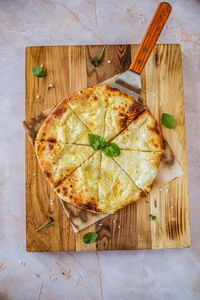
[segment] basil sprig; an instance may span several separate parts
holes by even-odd
[[[161,116],[162,124],[166,127],[172,129],[176,128],[175,127],[175,121],[173,116],[169,114],[165,113],[162,113],[162,118]]]
[[[91,244],[92,243],[97,239],[98,235],[96,232],[90,232],[86,233],[83,237],[83,242],[86,244]]]
[[[96,151],[102,149],[103,152],[106,156],[111,157],[115,157],[120,155],[120,149],[117,144],[113,143],[106,143],[105,139],[99,135],[89,134],[88,137],[90,146]]]
[[[106,46],[103,47],[103,48],[95,59],[91,61],[91,64],[95,67],[99,66],[102,62],[103,60],[105,50]]]

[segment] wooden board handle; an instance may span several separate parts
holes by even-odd
[[[145,65],[148,58],[152,51],[154,46],[156,43],[169,16],[171,12],[172,8],[170,4],[166,2],[161,2],[158,6],[146,32],[141,43],[132,63],[129,69],[129,70],[133,71],[138,74],[142,74],[141,73]]]

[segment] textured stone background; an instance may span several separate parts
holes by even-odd
[[[170,0],[173,7],[173,13],[159,41],[161,43],[178,43],[182,44],[183,60],[188,160],[189,164],[189,178],[192,233],[192,248],[180,250],[108,252],[96,253],[37,253],[29,254],[25,252],[25,212],[24,157],[24,133],[21,123],[24,117],[24,68],[25,46],[31,45],[95,44],[118,43],[139,43],[152,14],[159,1],[147,0],[95,0],[55,0],[51,1],[45,0],[0,0],[0,68],[1,72],[0,105],[0,256],[0,299],[25,300],[33,299],[48,300],[60,299],[73,300],[119,300],[146,299],[151,300],[185,299],[189,300],[200,299],[200,181],[200,161],[199,157],[200,143],[200,84],[199,80],[200,74],[200,0]]]

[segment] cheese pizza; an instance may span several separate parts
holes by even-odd
[[[105,85],[85,89],[73,94],[69,98],[62,100],[44,122],[36,137],[35,146],[37,156],[40,167],[50,185],[63,200],[77,207],[85,209],[95,213],[111,213],[127,205],[144,197],[150,192],[158,172],[163,150],[162,136],[156,120],[145,105],[142,105],[131,96]]]

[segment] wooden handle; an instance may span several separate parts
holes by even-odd
[[[154,46],[156,43],[165,24],[171,12],[172,8],[170,4],[166,2],[161,2],[158,6],[146,32],[141,43],[132,63],[129,69],[129,70],[133,71],[138,74],[142,74],[141,73],[145,65],[148,58],[152,51]]]

